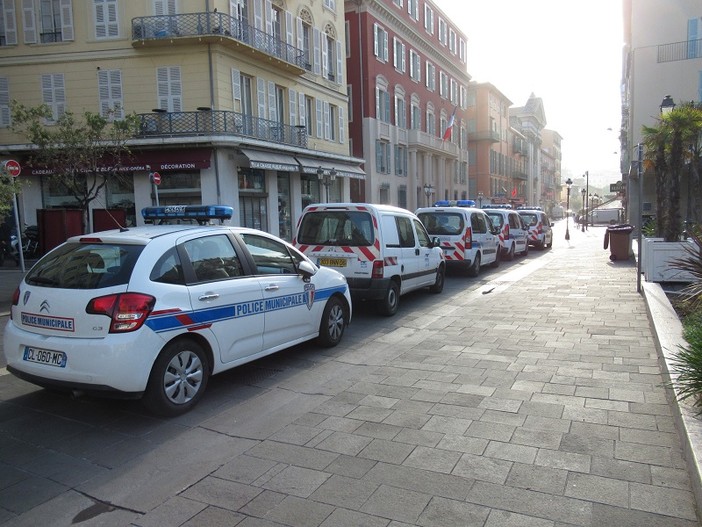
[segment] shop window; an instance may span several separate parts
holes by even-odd
[[[320,183],[318,178],[315,174],[314,176],[302,174],[301,177],[301,186],[302,204],[303,208],[313,203],[320,203]]]

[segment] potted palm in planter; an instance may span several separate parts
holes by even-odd
[[[691,180],[699,190],[700,154],[700,137],[702,133],[702,105],[691,102],[676,107],[666,96],[672,110],[662,115],[656,127],[643,127],[643,134],[645,150],[645,166],[654,172],[656,184],[656,226],[655,238],[650,238],[646,241],[642,256],[642,267],[647,281],[666,282],[690,282],[693,278],[689,272],[674,266],[673,261],[684,256],[686,247],[690,245],[690,241],[685,241],[683,224],[680,213],[681,189],[681,175],[688,164]]]

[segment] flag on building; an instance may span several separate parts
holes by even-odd
[[[458,106],[455,106],[452,114],[447,124],[446,129],[444,132],[443,136],[443,140],[449,140],[451,139],[452,131],[454,124],[457,107]]]

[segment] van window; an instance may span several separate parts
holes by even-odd
[[[399,216],[395,218],[401,247],[415,247],[416,245],[414,233],[410,219],[406,217],[399,217]]]
[[[487,223],[485,219],[485,215],[478,213],[473,213],[471,216],[471,227],[473,233],[483,233],[481,234],[487,233],[488,229],[487,228]]]
[[[504,224],[504,219],[502,214],[500,213],[487,213],[490,220],[492,224],[495,228],[502,229],[502,228]]]
[[[510,228],[517,229],[522,229],[521,225],[520,218],[517,214],[509,214],[509,224]]]
[[[421,221],[430,235],[459,235],[463,233],[464,227],[463,215],[461,213],[443,212],[421,212],[418,216]]]
[[[413,223],[414,223],[417,235],[418,240],[421,247],[430,247],[431,243],[430,239],[423,224],[419,221],[413,218]]]
[[[362,211],[328,210],[320,210],[306,213],[303,217],[298,231],[297,242],[306,245],[360,246],[370,246],[374,244],[375,240],[372,218],[370,213]]]

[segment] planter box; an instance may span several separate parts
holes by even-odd
[[[666,242],[661,238],[644,238],[642,247],[641,266],[646,281],[653,282],[690,282],[694,281],[694,277],[688,272],[674,268],[672,264],[673,261],[690,255],[684,247],[694,248],[692,240],[676,242]]]

